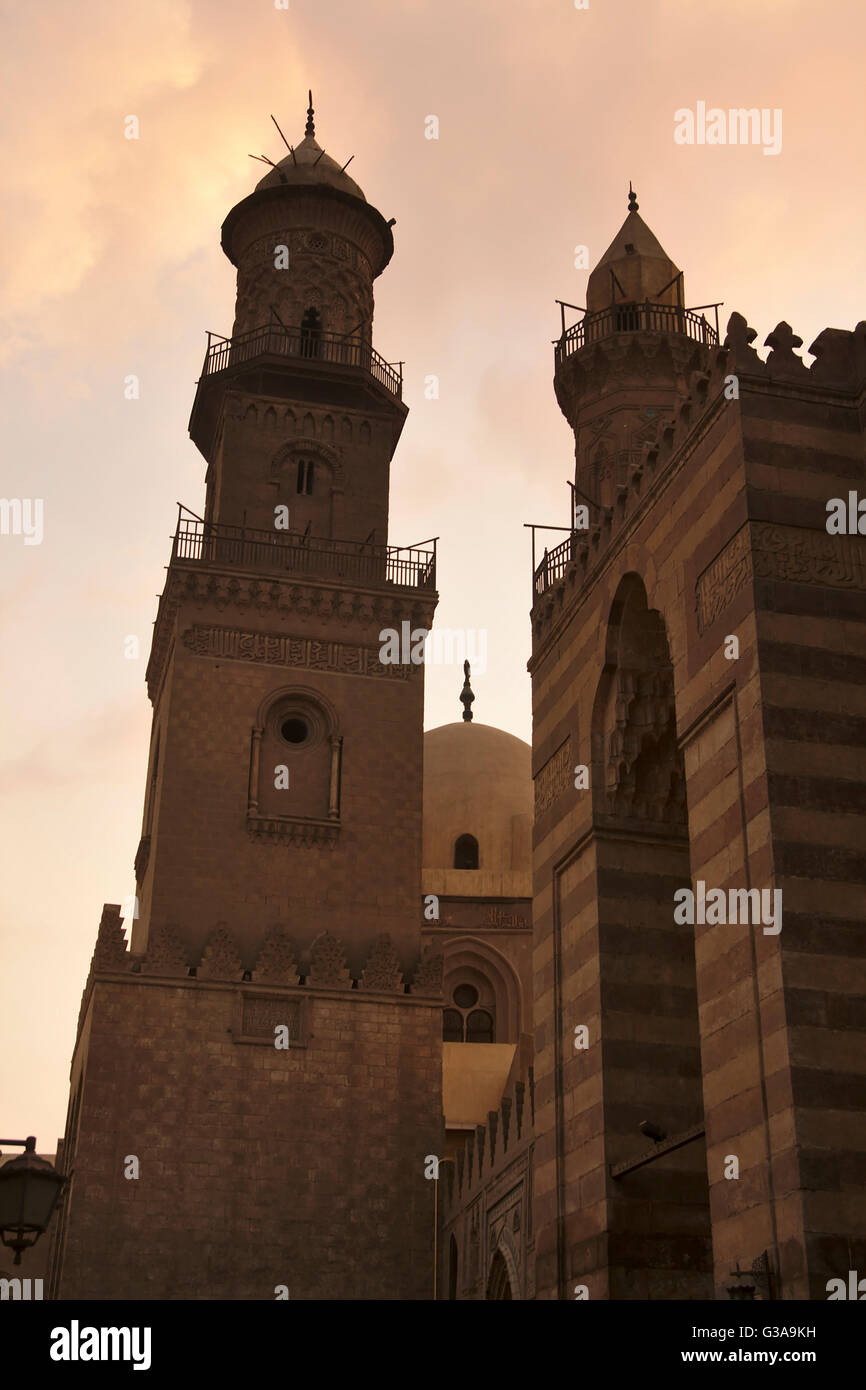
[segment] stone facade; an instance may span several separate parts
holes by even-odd
[[[810,370],[794,350],[801,343],[784,323],[768,336],[766,362],[751,347],[756,333],[735,313],[723,345],[689,343],[691,371],[680,383],[674,419],[663,419],[636,463],[625,444],[619,487],[603,496],[583,448],[583,397],[594,420],[606,389],[615,408],[644,387],[643,357],[676,362],[660,334],[619,333],[601,385],[594,377],[602,348],[592,342],[557,366],[557,393],[575,429],[583,488],[605,505],[593,509],[589,530],[538,568],[533,616],[533,747],[537,792],[534,859],[538,1297],[566,1297],[579,1281],[593,1298],[727,1298],[735,1270],[766,1269],[762,1297],[826,1298],[826,1281],[866,1261],[862,1179],[866,1162],[866,1030],[863,925],[864,635],[866,538],[826,534],[826,501],[866,487],[863,419],[866,325],[821,333]],[[673,893],[702,881],[707,889],[782,890],[781,931],[748,922],[677,924]],[[590,769],[586,791],[556,778],[560,750],[570,743],[572,762]],[[589,1045],[576,1050],[572,1033],[584,1024]]]
[[[53,1297],[96,1299],[274,1299],[280,1285],[295,1299],[431,1298],[433,1289],[434,1217],[430,1184],[424,1180],[424,1157],[442,1146],[441,1117],[431,1099],[441,1089],[441,1007],[435,971],[409,996],[398,973],[382,977],[382,943],[373,943],[361,981],[350,978],[341,944],[334,938],[295,960],[291,944],[269,936],[249,982],[242,981],[234,941],[222,930],[194,966],[165,946],[143,958],[97,962],[87,986],[71,1078],[70,1116],[61,1165],[74,1173],[55,1239]],[[275,1026],[286,1025],[287,1046],[275,1048]],[[137,1177],[126,1177],[131,1157],[138,1161]]]

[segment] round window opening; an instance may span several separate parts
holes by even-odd
[[[281,735],[288,743],[297,745],[306,741],[309,736],[309,726],[305,720],[296,716],[285,719],[281,726]]]
[[[471,984],[463,984],[456,987],[453,994],[453,1001],[461,1008],[471,1008],[478,1002],[478,992]]]

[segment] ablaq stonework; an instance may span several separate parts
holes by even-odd
[[[866,325],[820,333],[807,369],[787,323],[770,332],[762,359],[745,318],[733,313],[725,330],[686,304],[683,277],[631,203],[623,227],[590,277],[586,313],[556,343],[554,392],[575,436],[574,511],[566,539],[538,559],[532,579],[532,746],[473,721],[467,675],[463,719],[423,735],[423,667],[382,660],[381,631],[431,627],[436,602],[435,547],[388,544],[389,468],[406,416],[399,373],[372,348],[373,284],[393,255],[392,227],[316,141],[311,111],[306,136],[225,219],[221,243],[238,276],[233,336],[210,340],[189,429],[207,464],[204,515],[181,509],[146,676],[154,712],[137,878],[138,915],[126,944],[117,906],[105,906],[80,1013],[61,1166],[73,1176],[53,1240],[53,1295],[73,1299],[272,1299],[280,1286],[294,1299],[825,1299],[827,1281],[866,1266],[866,1072],[863,933],[866,536],[827,532],[826,499],[865,489]],[[782,892],[781,930],[704,906],[729,893]],[[695,888],[693,920],[677,920],[675,894]]]

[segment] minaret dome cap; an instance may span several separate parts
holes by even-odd
[[[342,166],[324,151],[315,138],[314,111],[310,92],[304,139],[264,176],[256,186],[256,191],[282,185],[327,185],[365,201],[365,195],[357,183],[345,173],[345,162]]]
[[[587,312],[598,312],[618,303],[654,301],[660,304],[673,305],[678,303],[676,282],[679,271],[637,210],[636,195],[630,190],[629,211],[618,233],[589,276],[586,294]]]

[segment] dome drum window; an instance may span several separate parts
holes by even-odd
[[[479,866],[479,848],[477,839],[472,834],[463,834],[455,841],[454,850],[454,868],[462,870],[477,870]]]

